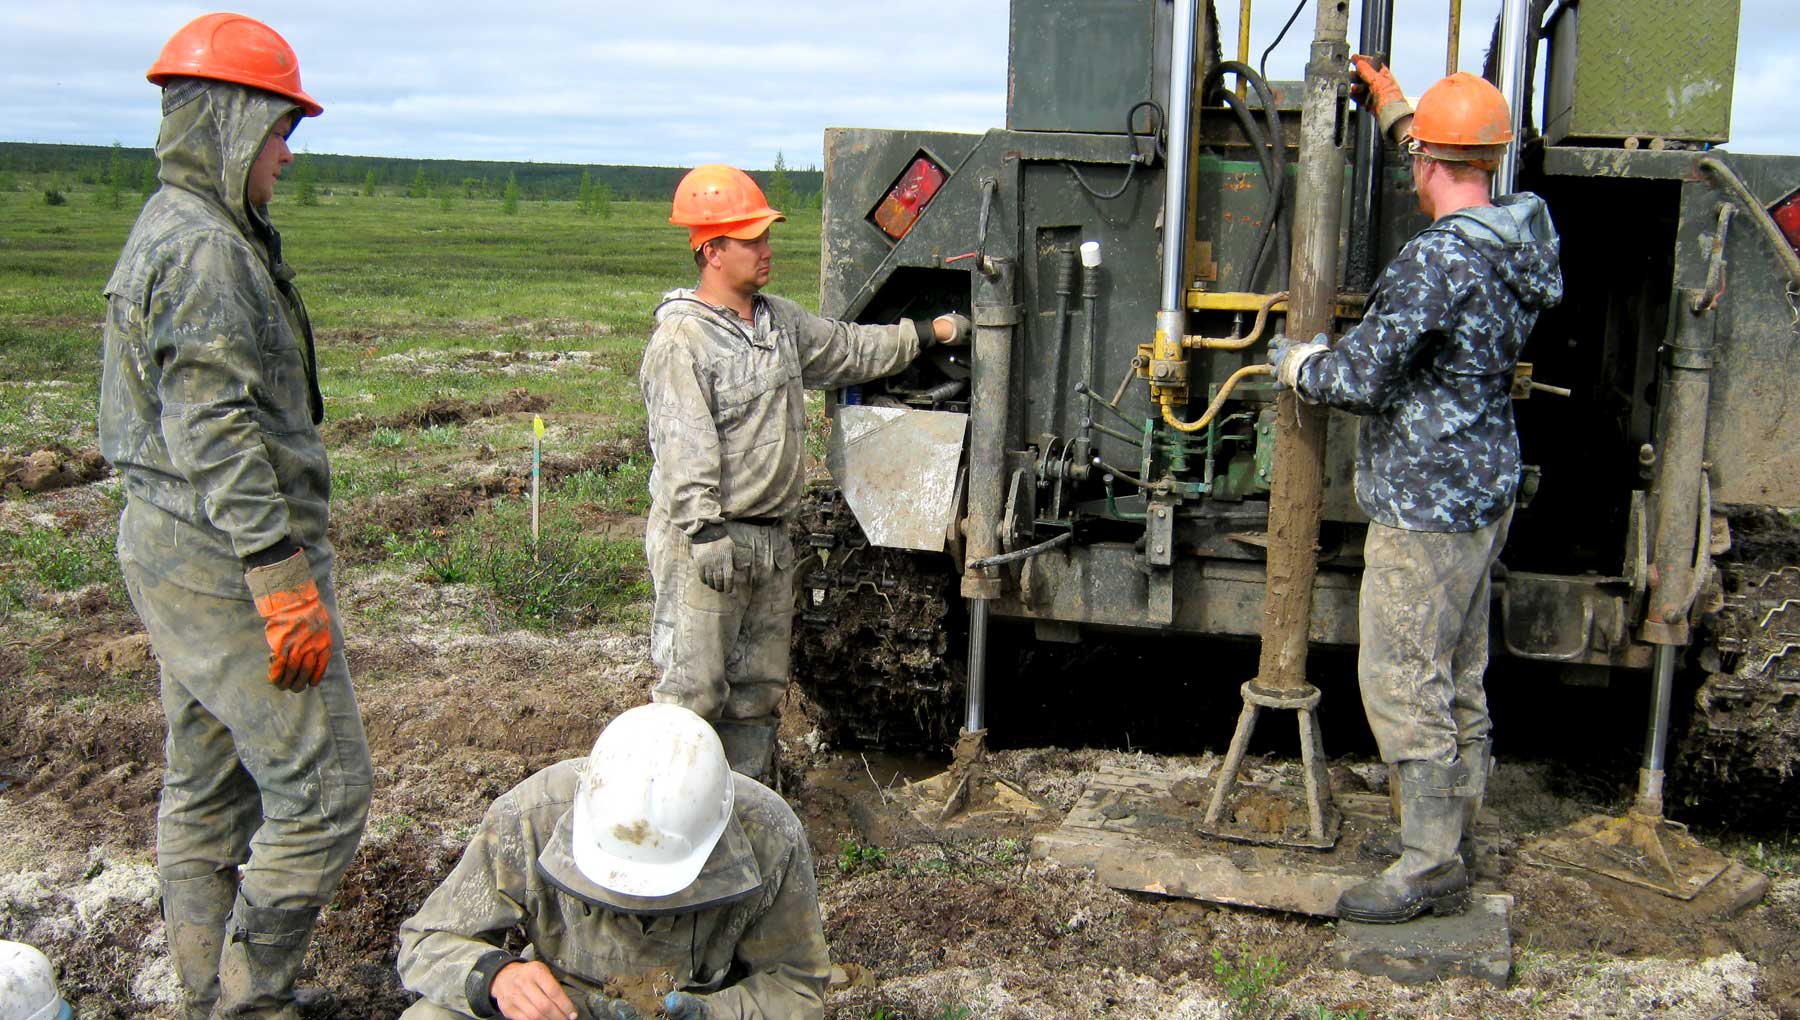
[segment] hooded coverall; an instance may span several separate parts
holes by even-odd
[[[320,908],[330,900],[359,840],[370,796],[371,764],[348,672],[331,580],[332,548],[326,537],[330,471],[316,425],[322,418],[310,325],[265,209],[247,202],[248,172],[278,119],[299,109],[293,101],[259,90],[211,80],[177,79],[167,85],[157,150],[161,187],[144,205],[108,283],[99,418],[100,450],[120,474],[126,498],[116,545],[128,590],[161,664],[161,694],[167,721],[164,785],[158,812],[157,856],[171,955],[186,996],[186,1020],[219,1015],[292,1017],[292,986]],[[246,560],[286,542],[303,547],[332,625],[333,653],[319,685],[290,693],[271,685],[265,628],[245,581]]]
[[[1300,398],[1361,414],[1356,481],[1358,504],[1371,517],[1360,600],[1359,680],[1369,721],[1385,761],[1454,765],[1461,749],[1485,745],[1491,729],[1482,679],[1488,659],[1489,572],[1505,540],[1521,472],[1510,394],[1513,369],[1539,313],[1562,299],[1559,242],[1542,199],[1524,192],[1444,216],[1412,238],[1378,280],[1364,318],[1331,349],[1304,362],[1296,381]]]
[[[590,996],[617,980],[666,975],[673,988],[704,996],[711,1020],[800,1020],[824,1016],[823,994],[830,970],[808,842],[795,814],[778,795],[748,777],[734,775],[733,818],[691,886],[666,898],[625,897],[597,886],[583,876],[571,855],[572,811],[586,759],[570,759],[539,772],[494,802],[456,868],[402,927],[398,967],[404,986],[424,997],[403,1014],[404,1020],[450,1020],[497,1015],[490,987],[500,968],[521,958],[500,948],[508,931],[522,927],[527,943],[522,958],[546,963],[585,1020]]]
[[[904,318],[897,325],[863,325],[822,318],[781,297],[756,295],[751,324],[730,309],[709,306],[688,290],[675,290],[661,303],[639,373],[655,460],[645,546],[655,591],[651,657],[663,671],[652,700],[684,706],[714,723],[734,770],[771,782],[777,708],[786,690],[794,605],[794,553],[784,525],[798,509],[804,486],[805,389],[845,386],[892,374],[915,358],[933,328]],[[718,592],[701,581],[691,555],[693,536],[708,524],[722,525],[734,543],[734,591]]]

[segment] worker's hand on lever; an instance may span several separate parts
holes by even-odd
[[[1269,362],[1274,367],[1278,389],[1296,389],[1299,375],[1306,362],[1315,356],[1329,350],[1325,334],[1320,333],[1312,341],[1300,342],[1279,334],[1269,342]]]
[[[306,554],[303,549],[281,561],[247,570],[245,576],[256,610],[265,619],[265,638],[271,650],[268,682],[283,690],[296,691],[319,684],[332,656],[333,644],[330,615],[321,601]]]
[[[971,322],[967,317],[958,313],[948,313],[937,317],[932,322],[934,334],[938,343],[948,345],[964,345],[968,343],[971,335]]]
[[[723,594],[731,594],[734,584],[734,562],[735,544],[723,524],[709,523],[700,528],[691,539],[691,553],[697,573],[704,584]]]
[[[1360,102],[1365,103],[1376,116],[1383,134],[1389,134],[1396,123],[1414,112],[1389,68],[1377,58],[1357,53],[1351,58],[1359,82],[1352,85],[1351,94]]]
[[[707,1020],[711,1015],[704,997],[678,991],[669,993],[664,1000],[664,1012],[668,1020]]]
[[[520,961],[503,966],[495,975],[490,985],[490,995],[505,1020],[577,1020],[577,1010],[547,965],[539,961]]]

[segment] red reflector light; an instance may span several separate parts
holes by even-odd
[[[910,165],[874,212],[872,220],[892,238],[899,241],[912,227],[923,209],[933,198],[947,178],[946,172],[927,156],[919,155]]]
[[[1796,190],[1778,203],[1770,210],[1770,214],[1780,228],[1791,247],[1800,255],[1800,190]]]

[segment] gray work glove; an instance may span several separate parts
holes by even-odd
[[[947,345],[965,345],[969,342],[971,334],[971,322],[969,318],[959,313],[948,313],[938,316],[933,320],[934,330],[937,322],[946,321],[950,324],[951,336],[937,342]]]
[[[590,995],[588,1001],[589,1011],[594,1020],[643,1020],[637,1008],[625,1000],[607,997],[602,993],[597,992]]]
[[[691,554],[699,577],[707,586],[723,594],[731,594],[734,584],[734,558],[735,546],[731,536],[719,525],[710,525],[702,528],[695,536],[691,544]]]
[[[664,1000],[664,1011],[668,1020],[708,1020],[710,1013],[705,998],[678,991],[669,993]]]
[[[1296,389],[1299,375],[1306,362],[1312,358],[1329,350],[1325,333],[1320,333],[1313,340],[1305,342],[1296,341],[1283,335],[1278,335],[1271,340],[1269,348],[1269,362],[1274,367],[1278,388]]]

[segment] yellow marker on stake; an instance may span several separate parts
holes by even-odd
[[[533,424],[533,457],[531,477],[531,525],[533,561],[538,562],[541,457],[542,442],[545,432],[545,426],[542,417],[534,415]]]

